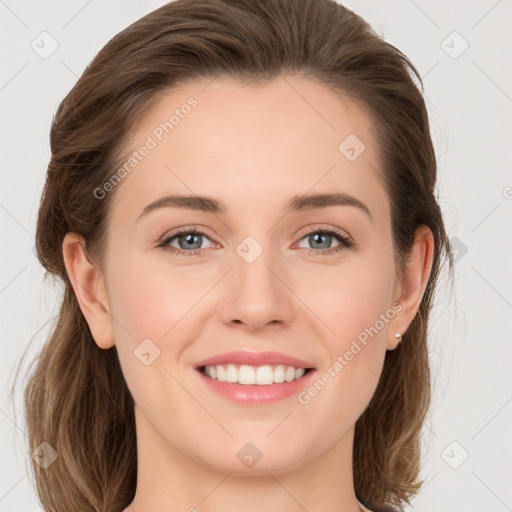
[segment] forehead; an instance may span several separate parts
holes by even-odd
[[[218,197],[235,208],[240,208],[264,204],[270,207],[274,201],[286,201],[292,196],[309,192],[345,192],[357,196],[365,202],[387,201],[378,176],[377,148],[372,131],[373,122],[357,104],[318,83],[289,75],[266,84],[248,85],[229,79],[197,81],[166,91],[133,128],[123,164],[132,159],[113,201],[126,207],[140,210],[148,203],[167,193],[197,194]]]

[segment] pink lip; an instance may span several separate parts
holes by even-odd
[[[311,382],[311,378],[318,373],[314,370],[310,370],[302,378],[289,382],[284,382],[279,384],[263,385],[245,385],[237,383],[221,382],[206,376],[200,371],[197,372],[205,384],[213,391],[237,404],[246,404],[251,405],[272,403],[297,394]]]
[[[313,368],[313,365],[303,360],[282,353],[270,351],[262,352],[238,351],[233,351],[214,356],[199,362],[196,366],[198,370],[200,367],[221,364],[244,364],[252,366],[275,365],[281,365],[292,366],[296,368]]]

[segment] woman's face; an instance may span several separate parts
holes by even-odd
[[[288,76],[264,86],[245,86],[226,80],[196,82],[168,92],[135,127],[129,149],[138,153],[117,176],[122,182],[106,184],[96,196],[112,194],[107,251],[103,268],[108,310],[111,316],[112,334],[127,383],[136,405],[138,439],[155,458],[181,456],[207,467],[235,473],[278,474],[293,470],[338,446],[351,447],[354,423],[366,408],[376,388],[387,349],[395,348],[394,332],[404,332],[396,302],[401,296],[392,249],[389,200],[378,175],[377,149],[370,119],[352,103],[314,82]],[[254,372],[280,381],[284,369],[285,383],[254,385],[214,382],[196,367],[207,359],[233,351],[257,353],[270,351],[302,360],[311,370],[292,384],[285,380],[295,373],[278,359],[248,360],[241,378],[251,380],[253,367],[271,366]],[[228,375],[236,375],[244,359],[233,359]],[[218,206],[211,211],[200,198],[207,198]],[[188,197],[180,202],[163,199],[169,196]]]

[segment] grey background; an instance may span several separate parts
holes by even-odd
[[[499,512],[512,509],[511,469],[512,381],[510,369],[512,358],[512,246],[512,144],[512,74],[510,69],[512,0],[461,2],[395,0],[387,2],[371,0],[344,2],[412,59],[424,79],[426,97],[439,167],[439,197],[452,245],[458,249],[454,294],[441,286],[432,318],[430,340],[435,388],[431,414],[424,430],[425,463],[421,473],[426,485],[413,503],[415,510],[428,512],[461,511]],[[28,473],[29,454],[26,448],[25,424],[20,414],[16,419],[8,398],[14,366],[32,339],[28,361],[44,343],[50,320],[56,314],[61,285],[50,281],[43,285],[43,272],[33,252],[36,215],[49,157],[49,127],[57,106],[89,62],[112,36],[165,1],[111,0],[107,2],[75,0],[47,2],[0,0],[2,61],[0,82],[1,136],[0,226],[1,230],[0,301],[1,384],[0,423],[2,450],[0,473],[0,511],[24,512],[41,510]],[[31,45],[50,50],[53,38],[59,46],[49,57],[36,52]],[[20,412],[21,399],[18,393],[15,405]],[[52,36],[39,36],[44,30]]]

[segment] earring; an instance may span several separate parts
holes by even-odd
[[[395,336],[396,340],[397,338],[398,344],[399,345],[400,345],[402,340],[402,334],[398,333],[396,333]]]

